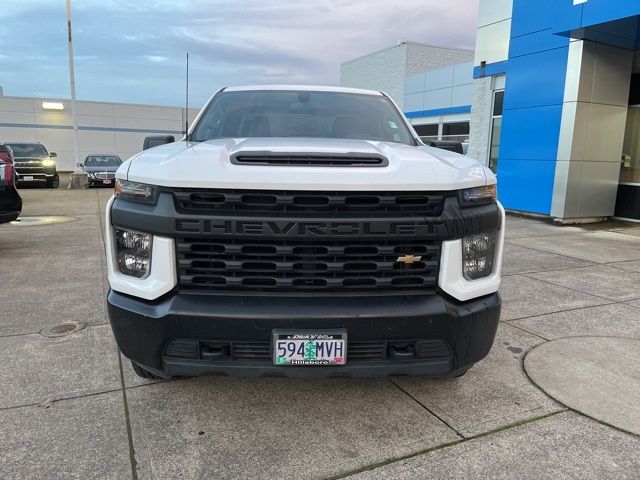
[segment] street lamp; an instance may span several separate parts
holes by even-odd
[[[78,128],[76,114],[76,100],[75,83],[74,62],[73,55],[72,32],[71,7],[71,0],[66,0],[67,27],[68,33],[68,51],[69,69],[71,98],[71,111],[73,130],[74,164],[75,165],[74,172],[78,174],[81,170],[79,168],[79,159],[77,134]]]

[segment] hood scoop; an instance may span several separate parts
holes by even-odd
[[[313,167],[384,167],[388,165],[388,159],[382,155],[354,153],[342,154],[288,154],[269,152],[238,152],[230,156],[231,163],[238,165],[282,166]]]

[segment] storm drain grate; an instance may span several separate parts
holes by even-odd
[[[78,332],[86,328],[86,324],[79,322],[75,322],[69,321],[49,326],[40,331],[40,334],[46,337],[53,338],[65,336],[73,334]]]

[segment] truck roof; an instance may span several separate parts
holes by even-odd
[[[226,92],[247,91],[296,91],[319,92],[349,93],[370,95],[375,96],[380,96],[384,95],[380,91],[334,86],[299,85],[251,85],[247,86],[238,86],[226,87],[222,90]]]

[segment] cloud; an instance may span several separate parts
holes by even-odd
[[[459,0],[452,2],[437,0],[406,0],[399,2],[360,0],[289,0],[201,1],[157,0],[152,3],[129,0],[83,0],[74,2],[74,42],[78,97],[84,99],[181,105],[183,97],[185,52],[190,51],[192,104],[202,104],[216,88],[226,85],[262,83],[298,83],[339,84],[339,64],[345,61],[395,44],[399,41],[416,41],[454,47],[472,48],[474,44],[477,0]],[[0,66],[4,66],[2,81],[6,95],[32,95],[44,91],[68,97],[68,85],[65,11],[63,2],[5,0],[0,11]]]

